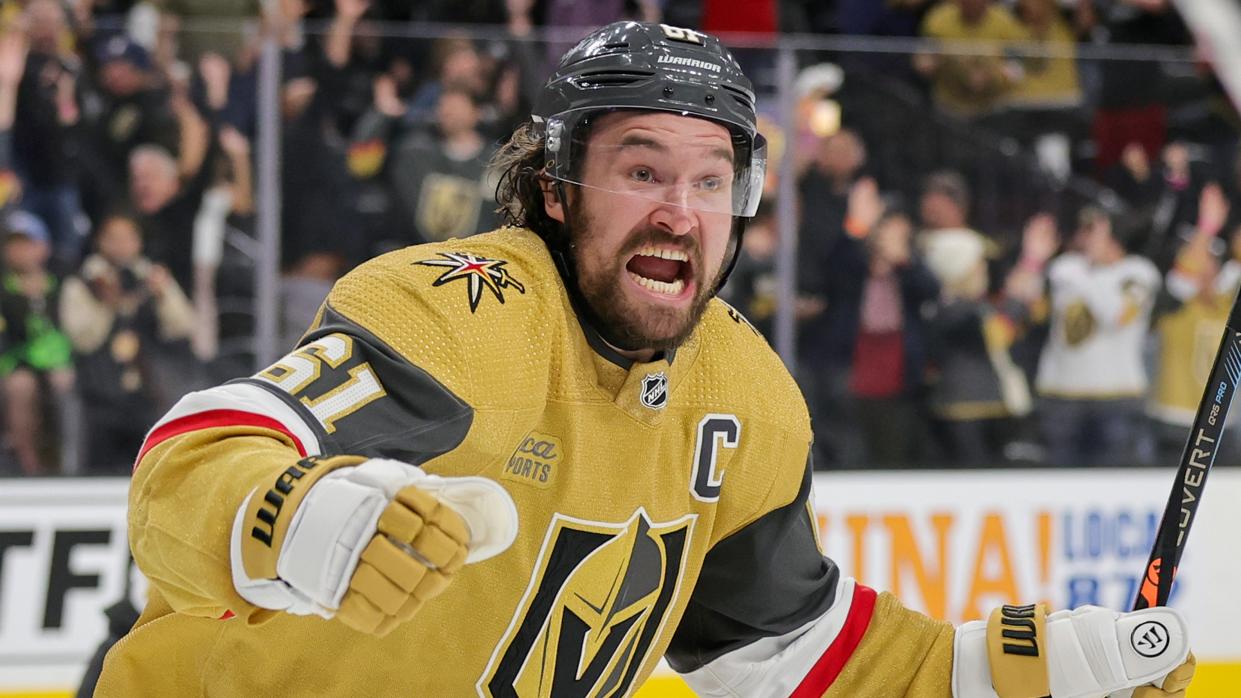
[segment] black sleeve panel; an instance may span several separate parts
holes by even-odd
[[[326,455],[351,455],[391,458],[417,465],[459,447],[473,422],[473,409],[424,370],[411,363],[373,334],[345,318],[330,307],[326,307],[321,324],[302,339],[303,346],[327,335],[341,333],[352,338],[354,348],[351,356],[337,367],[321,364],[321,375],[294,396],[260,378],[245,378],[235,381],[259,386],[289,404],[316,433]],[[384,390],[384,395],[333,421],[331,433],[313,414],[303,400],[312,401],[351,379],[350,371],[367,362]]]
[[[811,486],[811,468],[809,462],[800,488],[794,502],[766,514],[714,546],[708,553],[688,607],[665,655],[672,668],[681,673],[691,672],[727,653],[760,639],[789,633],[825,613],[833,603],[840,576],[836,563],[820,554],[807,505]]]

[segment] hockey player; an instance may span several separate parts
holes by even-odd
[[[627,22],[600,28],[567,53],[541,93],[532,122],[520,128],[499,156],[501,201],[515,226],[463,240],[412,247],[367,262],[338,283],[299,348],[256,376],[186,396],[147,436],[136,466],[128,515],[133,556],[153,584],[148,605],[133,630],[109,653],[97,695],[621,696],[636,690],[663,655],[704,696],[1094,696],[1149,684],[1147,695],[1179,695],[1191,672],[1184,621],[1168,608],[1125,614],[1095,607],[1046,615],[1043,605],[1008,607],[959,628],[923,616],[843,575],[819,550],[810,506],[810,433],[805,404],[779,360],[742,316],[713,297],[729,271],[745,220],[758,206],[765,162],[750,83],[717,39],[686,28]]]

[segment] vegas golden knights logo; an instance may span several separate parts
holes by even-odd
[[[1083,302],[1079,301],[1071,304],[1064,311],[1063,323],[1065,340],[1068,346],[1074,347],[1084,342],[1094,334],[1097,324],[1096,320],[1089,307]]]
[[[546,536],[533,575],[516,614],[477,685],[480,696],[532,698],[601,698],[625,695],[632,686],[677,594],[694,517],[689,515],[668,523],[652,523],[641,507],[623,524],[593,523],[555,514]]]
[[[480,185],[477,181],[446,174],[428,173],[424,179],[420,191],[417,213],[418,228],[429,241],[442,241],[450,238],[467,236],[476,232],[481,202]]]

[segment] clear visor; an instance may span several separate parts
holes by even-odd
[[[555,157],[549,152],[548,174],[556,179],[583,187],[656,203],[675,206],[711,214],[751,217],[755,214],[762,194],[766,164],[766,145],[761,136],[747,162],[736,163],[732,147],[728,145],[690,145],[639,138],[617,145],[592,143],[585,149],[578,144]],[[577,161],[569,160],[570,152]]]

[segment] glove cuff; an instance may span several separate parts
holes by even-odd
[[[1158,682],[1186,660],[1188,653],[1188,635],[1184,620],[1175,609],[1161,607],[1126,613],[1090,606],[1048,614],[1042,606],[1004,607],[993,613],[988,621],[975,621],[958,626],[954,640],[953,695],[958,698],[1032,698],[1049,695],[1059,698],[1084,698],[1112,694],[1123,689]]]
[[[1051,694],[1047,663],[1046,604],[1039,603],[1022,606],[1004,605],[992,611],[986,625],[986,642],[992,685],[999,696],[1046,696]]]
[[[312,600],[279,578],[278,562],[301,505],[312,486],[334,471],[356,465],[365,459],[346,455],[324,459],[312,455],[282,470],[265,490],[261,486],[250,493],[240,507],[234,519],[230,543],[231,573],[234,587],[242,599],[262,609],[284,611],[303,615],[320,611]],[[249,622],[262,622],[272,616],[268,613],[247,614]]]

